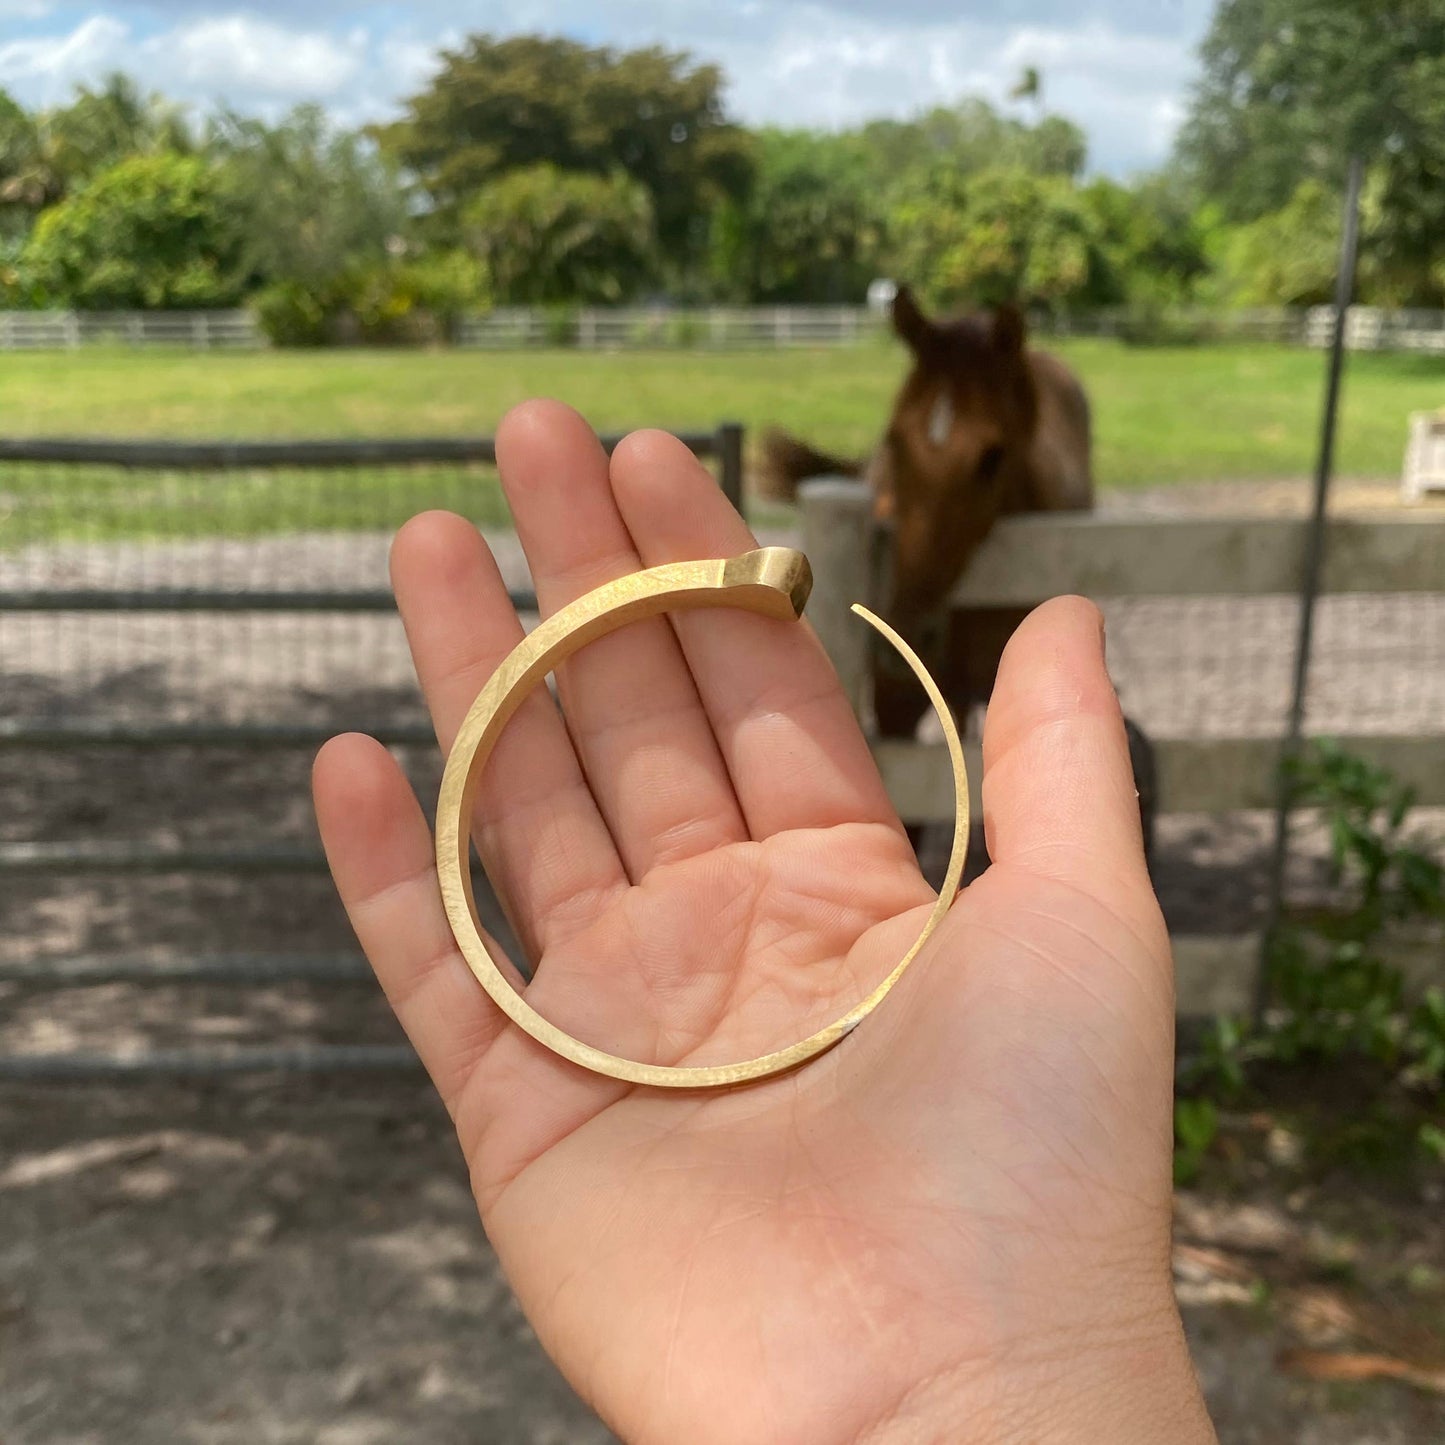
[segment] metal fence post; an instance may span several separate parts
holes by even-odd
[[[1350,157],[1320,440],[1314,483],[1313,508],[1304,561],[1291,705],[1280,756],[1274,842],[1269,880],[1268,918],[1263,937],[1254,998],[1254,1016],[1261,1019],[1268,1005],[1271,987],[1270,960],[1283,917],[1290,814],[1294,795],[1291,769],[1302,748],[1315,607],[1320,588],[1325,548],[1328,495],[1332,477],[1339,398],[1357,262],[1363,163],[1358,152]]]
[[[849,610],[854,602],[870,603],[873,599],[872,490],[865,481],[843,477],[824,477],[804,482],[798,490],[803,548],[812,566],[815,586],[806,612],[834,664],[846,695],[861,718],[871,706],[871,630]]]

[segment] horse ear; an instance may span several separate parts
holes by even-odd
[[[1004,303],[995,308],[992,325],[992,338],[995,349],[1004,354],[1013,355],[1022,353],[1027,335],[1027,324],[1023,312],[1013,303]]]
[[[892,303],[892,322],[896,334],[916,354],[921,353],[932,333],[932,324],[919,306],[910,288],[905,285],[899,287]]]

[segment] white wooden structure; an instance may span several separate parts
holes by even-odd
[[[1308,522],[1302,517],[1116,519],[1095,513],[1011,517],[995,527],[953,595],[959,606],[1027,605],[1064,592],[1100,598],[1287,595],[1300,591]],[[867,715],[868,633],[848,611],[851,602],[873,599],[875,545],[870,535],[871,494],[862,482],[832,477],[804,484],[801,496],[803,541],[818,580],[808,614],[826,644],[855,707]],[[1322,592],[1445,594],[1445,515],[1382,514],[1330,520]],[[1161,812],[1230,812],[1274,807],[1280,744],[1275,738],[1154,738]],[[1248,936],[1175,939],[1181,1014],[1247,1007],[1260,939]],[[913,823],[952,820],[952,775],[944,745],[879,739],[874,752],[901,815]],[[1445,805],[1445,723],[1429,734],[1340,736],[1338,742],[1413,785],[1421,805]],[[970,779],[976,791],[983,771],[976,748],[969,748]],[[975,817],[982,814],[975,790]]]
[[[0,311],[0,351],[75,349],[92,345],[107,345],[131,348],[154,347],[190,348],[200,350],[225,349],[255,349],[269,344],[252,313],[243,309],[218,311],[138,311],[116,312],[46,311]]]
[[[1421,502],[1428,491],[1445,491],[1445,411],[1433,413],[1416,413],[1411,416],[1408,443],[1404,466],[1403,495],[1407,502]]]
[[[549,310],[527,307],[503,307],[463,317],[456,325],[453,343],[463,348],[492,349],[548,345],[607,350],[655,347],[711,349],[846,345],[886,329],[886,315],[866,305],[804,306],[680,307],[662,306]],[[73,312],[69,311],[0,311],[0,350],[72,349],[88,345],[139,347],[252,348],[270,344],[252,312],[237,309],[224,311]],[[1266,308],[1223,312],[1183,307],[1150,320],[1222,341],[1244,340],[1315,346],[1327,346],[1333,325],[1332,307]],[[1380,308],[1352,307],[1347,316],[1346,343],[1351,350],[1415,350],[1445,354],[1445,311],[1387,311]],[[1030,322],[1039,335],[1125,336],[1141,322],[1140,314],[1127,308],[1106,308],[1078,313],[1037,314]]]

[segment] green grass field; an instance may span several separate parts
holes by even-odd
[[[268,437],[487,434],[511,404],[534,395],[554,395],[578,407],[600,430],[642,425],[707,429],[720,419],[740,420],[751,430],[778,423],[831,447],[862,451],[876,438],[904,364],[901,349],[869,344],[853,348],[742,353],[672,352],[307,352],[232,354],[96,352],[0,355],[0,431],[6,434]],[[1261,346],[1135,348],[1108,341],[1072,341],[1056,348],[1082,375],[1095,407],[1099,480],[1106,486],[1134,486],[1185,480],[1278,477],[1307,472],[1313,459],[1324,362],[1316,351]],[[1340,444],[1340,471],[1355,476],[1393,476],[1399,471],[1408,412],[1445,404],[1445,358],[1360,353],[1349,358]]]
[[[754,352],[268,352],[237,354],[103,351],[0,355],[0,434],[266,438],[490,434],[506,408],[529,396],[552,395],[576,405],[600,431],[647,425],[705,431],[721,420],[739,420],[754,434],[778,424],[830,449],[862,453],[877,437],[905,361],[900,347],[876,342],[850,348]],[[1084,378],[1095,408],[1097,478],[1103,487],[1138,487],[1194,481],[1304,476],[1312,466],[1323,380],[1323,355],[1307,350],[1251,345],[1148,348],[1081,339],[1056,347]],[[160,517],[177,483],[131,476],[91,477],[86,535],[290,529],[304,493],[306,526],[389,525],[421,506],[452,503],[446,493],[460,484],[480,522],[501,520],[490,478],[452,476],[450,489],[436,473],[394,473],[297,482],[294,477],[254,475],[240,498],[235,487],[207,522],[203,488],[174,521]],[[1338,467],[1345,476],[1379,478],[1399,475],[1409,412],[1445,404],[1445,358],[1361,353],[1348,359]],[[17,469],[0,477],[0,490],[27,515],[21,528],[0,526],[11,542],[74,533],[69,508],[45,493],[54,478]]]

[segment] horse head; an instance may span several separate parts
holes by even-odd
[[[893,327],[912,355],[912,367],[898,395],[876,461],[875,488],[879,517],[891,521],[895,537],[893,614],[902,627],[915,626],[941,608],[971,556],[1001,515],[1028,508],[1031,489],[1030,455],[1038,419],[1039,400],[1025,345],[1026,327],[1022,314],[1012,305],[944,321],[929,319],[907,288],[900,288],[892,307]]]

